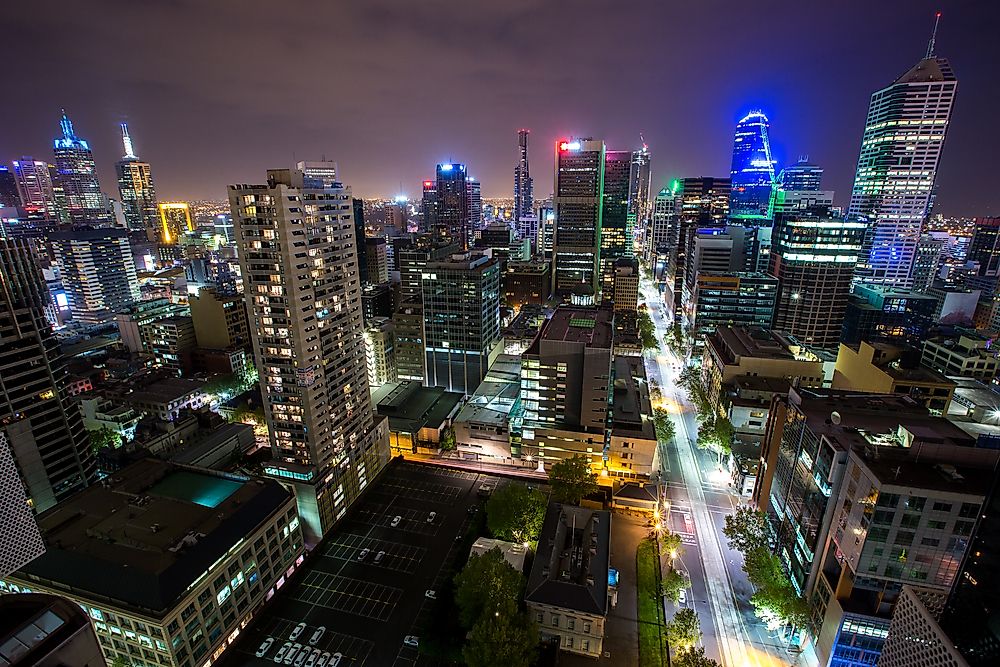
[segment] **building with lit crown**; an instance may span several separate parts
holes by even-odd
[[[572,139],[556,142],[556,164],[553,202],[554,214],[553,257],[553,292],[559,294],[576,294],[595,299],[600,290],[601,264],[603,195],[605,160],[605,147],[603,141],[588,139]]]
[[[54,140],[53,145],[56,180],[63,191],[68,220],[73,223],[90,224],[111,224],[114,217],[110,214],[107,199],[100,187],[93,156],[88,142],[75,134],[72,122],[63,111],[60,123],[62,136]]]
[[[530,175],[528,155],[528,142],[530,131],[522,128],[518,133],[518,141],[519,159],[514,171],[514,220],[516,224],[526,217],[533,215],[534,211],[533,186],[533,180]]]
[[[739,121],[735,133],[730,175],[731,186],[729,206],[729,216],[735,220],[761,220],[770,218],[770,201],[772,188],[775,180],[774,165],[770,147],[768,118],[760,111],[753,111]]]
[[[190,206],[185,202],[163,202],[158,205],[159,213],[158,241],[164,245],[177,245],[182,235],[194,230],[194,224],[190,212]]]
[[[135,153],[126,123],[121,123],[124,155],[116,164],[116,170],[121,203],[127,226],[131,232],[147,234],[156,231],[159,214],[156,196],[149,163],[140,160]]]

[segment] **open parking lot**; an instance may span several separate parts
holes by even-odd
[[[330,655],[341,654],[340,667],[429,665],[433,663],[402,642],[405,635],[418,635],[433,621],[431,611],[434,601],[425,596],[427,590],[437,590],[454,575],[455,564],[466,546],[455,538],[464,534],[471,520],[468,508],[479,504],[478,487],[490,476],[395,460],[293,578],[288,582],[228,651],[223,662],[227,665],[270,665],[298,623],[306,623],[305,631],[294,641],[319,656]],[[269,636],[275,641],[261,658],[254,654]],[[327,628],[314,646],[308,642],[318,627]]]

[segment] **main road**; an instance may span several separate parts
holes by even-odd
[[[727,480],[712,454],[696,449],[697,427],[696,410],[678,383],[678,375],[684,361],[661,349],[657,355],[646,357],[647,375],[659,385],[665,404],[675,423],[675,447],[661,444],[659,455],[661,478],[665,481],[671,505],[668,527],[682,535],[685,547],[678,566],[687,571],[692,579],[687,604],[699,613],[706,653],[727,667],[767,667],[796,664],[779,640],[769,635],[763,625],[754,615],[749,600],[752,591],[740,566],[740,555],[729,550],[721,531],[725,515],[732,512],[737,501],[727,490]],[[671,327],[661,298],[652,284],[643,278],[641,290],[661,344]]]

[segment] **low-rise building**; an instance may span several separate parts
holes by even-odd
[[[545,309],[540,305],[532,304],[524,304],[514,319],[502,330],[503,346],[503,353],[509,355],[520,355],[530,346],[546,319]]]
[[[523,573],[528,549],[524,544],[510,542],[483,537],[478,537],[472,545],[470,552],[470,557],[473,555],[483,555],[494,549],[499,549],[507,562],[519,573]]]
[[[945,375],[978,379],[988,383],[993,381],[1000,370],[1000,358],[997,351],[992,349],[992,339],[971,330],[963,329],[955,336],[948,337],[942,336],[927,340],[923,343],[922,364]]]
[[[173,378],[163,378],[123,396],[123,400],[139,411],[164,421],[173,421],[184,410],[196,410],[207,404],[208,397],[204,390],[205,382],[193,379]]]
[[[293,495],[276,481],[210,472],[145,458],[38,516],[38,522],[49,546],[47,552],[4,579],[3,591],[42,592],[68,597],[88,614],[109,664],[119,659],[128,664],[159,665],[182,667],[210,665],[251,621],[256,613],[302,562],[303,541]]]
[[[90,397],[79,400],[85,427],[89,430],[100,430],[107,428],[119,435],[124,440],[130,441],[135,438],[136,428],[141,418],[140,414],[131,406],[99,397]]]
[[[530,304],[541,305],[548,301],[551,296],[551,263],[540,256],[526,261],[508,261],[503,282],[505,303],[508,308],[519,311],[526,305]]]
[[[169,369],[178,375],[188,375],[192,369],[194,351],[197,346],[194,324],[191,316],[174,316],[156,320],[143,325],[140,329],[144,344],[144,351],[152,356],[155,364]]]
[[[698,271],[693,296],[685,318],[687,326],[695,336],[696,346],[700,346],[701,338],[721,326],[758,326],[768,328],[772,325],[778,293],[778,279],[760,272],[702,272]]]
[[[613,369],[614,375],[611,402],[611,425],[607,464],[607,470],[610,475],[623,478],[649,477],[654,469],[654,463],[657,459],[658,445],[643,357],[621,356],[614,359]]]
[[[455,417],[454,424],[457,451],[465,458],[473,460],[483,460],[495,463],[513,463],[514,459],[511,447],[509,426],[515,406],[519,400],[521,363],[519,356],[502,354],[496,360],[482,382]]]
[[[614,316],[613,347],[613,355],[618,356],[642,356],[643,350],[638,321],[639,315],[637,311],[620,310],[616,312]]]
[[[899,347],[885,343],[862,342],[858,346],[840,345],[832,386],[833,389],[844,389],[869,393],[908,395],[925,405],[932,413],[940,415],[947,414],[956,384],[941,373],[921,365],[918,351]]]
[[[596,658],[602,655],[606,619],[610,605],[609,585],[611,513],[555,503],[549,503],[525,592],[525,601],[542,637],[556,639],[561,650]]]
[[[12,595],[0,595],[0,663],[5,667],[102,667],[105,663],[104,656],[87,614],[71,601],[62,597],[38,593],[21,593]]]
[[[388,424],[390,448],[393,455],[415,454],[422,450],[425,454],[440,449],[442,438],[446,430],[450,428],[464,398],[463,394],[448,391],[441,387],[426,387],[415,381],[402,381],[384,385],[372,393],[372,400],[378,414],[388,418]]]

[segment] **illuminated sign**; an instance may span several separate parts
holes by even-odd
[[[570,142],[564,141],[559,143],[559,149],[562,151],[576,151],[581,149],[581,145],[580,141],[576,141]]]
[[[439,166],[442,171],[450,171],[454,168],[452,164],[443,164]]]

